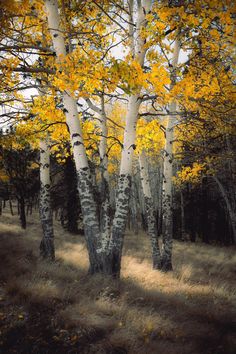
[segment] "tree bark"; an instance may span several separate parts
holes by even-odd
[[[108,273],[109,273],[116,277],[120,277],[121,259],[124,237],[125,229],[129,208],[129,203],[131,187],[132,164],[134,149],[135,149],[136,129],[138,115],[141,102],[139,95],[141,91],[141,86],[137,93],[130,95],[128,103],[128,110],[126,118],[125,126],[123,147],[122,151],[120,171],[118,183],[118,188],[116,202],[116,209],[113,222],[111,238],[110,240],[108,257],[109,261]],[[151,0],[144,1],[146,2],[137,1],[137,23],[136,30],[137,36],[135,39],[134,44],[136,41],[136,48],[131,43],[131,54],[139,64],[143,67],[147,48],[146,50],[144,40],[141,35],[141,29],[146,25],[145,15],[151,10]]]
[[[116,209],[109,244],[106,251],[103,247],[99,224],[97,216],[97,208],[93,196],[91,176],[82,136],[81,126],[78,117],[76,102],[68,91],[62,92],[63,100],[64,110],[68,127],[69,127],[78,180],[78,188],[84,221],[85,233],[90,264],[90,273],[102,272],[113,275],[115,277],[119,277],[120,273],[123,242],[126,222],[128,212],[131,182],[132,162],[133,152],[135,148],[136,126],[140,103],[139,96],[141,90],[141,86],[137,93],[129,95],[128,112],[126,119],[123,148],[122,150],[121,163],[116,201]],[[65,43],[63,35],[63,31],[60,31],[58,5],[56,0],[45,0],[48,18],[48,23],[57,60],[66,55]],[[138,9],[136,33],[137,52],[131,54],[143,67],[146,50],[141,34],[141,27],[145,25],[145,14],[149,12],[151,5],[151,0],[145,1],[145,4],[137,0]]]
[[[181,215],[181,240],[184,240],[185,238],[185,216],[184,203],[184,199],[183,192],[184,191],[180,190],[180,199]]]
[[[100,125],[101,133],[101,137],[99,145],[100,164],[99,168],[100,168],[101,181],[100,188],[100,197],[101,201],[100,218],[100,227],[102,243],[102,247],[103,251],[106,251],[109,244],[111,229],[111,219],[110,200],[109,181],[108,166],[107,143],[107,133],[108,135],[107,122],[105,108],[104,96],[102,96],[101,99]]]
[[[149,178],[148,174],[147,157],[143,149],[139,155],[140,176],[144,197],[144,201],[146,213],[148,232],[151,242],[152,249],[153,269],[161,269],[161,258],[159,246],[158,242],[157,231],[156,217],[155,213],[153,200],[151,192]]]
[[[54,241],[53,222],[53,214],[51,206],[50,185],[51,187],[50,172],[50,150],[47,139],[40,141],[40,196],[39,211],[41,223],[43,231],[43,236],[40,245],[40,254],[43,258],[51,260],[55,259]]]
[[[125,229],[129,208],[129,204],[131,185],[132,163],[135,145],[136,131],[136,126],[140,101],[138,95],[133,95],[129,97],[128,112],[126,117],[126,121],[123,147],[122,151],[120,171],[116,199],[116,208],[112,226],[112,230],[107,257],[105,264],[105,271],[115,277],[120,277],[121,259]]]
[[[12,201],[10,197],[9,198],[9,205],[12,217],[13,216],[14,216],[13,208],[12,203]]]
[[[102,270],[101,254],[102,248],[100,238],[100,232],[96,209],[96,205],[94,200],[91,176],[85,149],[83,140],[81,127],[76,102],[69,91],[62,91],[63,105],[63,110],[66,116],[66,121],[69,128],[72,148],[75,162],[78,184],[78,189],[80,198],[84,224],[85,237],[88,251],[89,254],[90,268],[89,272],[92,274]],[[60,20],[57,0],[45,0],[48,19],[48,24],[55,52],[58,62],[60,61],[60,57],[66,56],[66,49],[64,37],[59,25]]]
[[[19,211],[20,215],[19,213],[20,218],[21,226],[23,229],[26,229],[26,221],[25,204],[25,200],[24,196],[21,195],[18,200],[19,206]]]
[[[73,158],[70,154],[66,159],[65,166],[65,180],[67,192],[67,196],[66,197],[67,199],[66,204],[67,218],[67,222],[66,227],[69,232],[73,234],[77,234],[79,233],[78,226],[78,201],[77,184],[77,180],[74,161],[73,162]]]
[[[163,221],[163,236],[162,259],[162,271],[168,271],[172,270],[172,254],[173,232],[173,223],[172,200],[172,194],[173,162],[173,140],[174,120],[175,116],[170,115],[167,119],[166,134],[166,139],[164,156],[163,179],[162,211]],[[178,61],[180,46],[178,40],[176,40],[172,62],[171,85],[170,90],[172,89],[175,83],[175,71]],[[170,113],[176,113],[176,104],[173,100],[170,105],[169,109]]]

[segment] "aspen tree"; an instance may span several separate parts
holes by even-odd
[[[172,200],[173,198],[173,181],[172,183],[173,175],[173,150],[174,130],[174,126],[176,107],[176,101],[171,101],[169,108],[169,112],[170,114],[167,119],[166,132],[165,131],[166,139],[164,152],[163,183],[162,208],[163,224],[163,237],[162,260],[162,270],[167,271],[172,270],[172,260],[171,262],[172,254],[173,230]],[[175,44],[172,62],[171,84],[170,89],[171,90],[175,84],[176,78],[175,70],[178,63],[178,59],[180,50],[180,44],[177,38]]]

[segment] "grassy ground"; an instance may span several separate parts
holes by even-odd
[[[121,280],[114,280],[97,276],[87,276],[88,262],[83,236],[70,236],[55,222],[56,250],[57,261],[52,265],[38,259],[38,248],[41,235],[41,230],[37,213],[29,217],[28,229],[24,232],[19,228],[17,216],[11,216],[4,210],[0,220],[0,350],[4,353],[73,353],[120,354],[125,353],[144,354],[161,353],[174,354],[191,353],[228,354],[236,352],[235,287],[235,249],[197,244],[174,242],[174,273],[164,274],[152,270],[149,241],[145,234],[134,235],[128,231],[126,237]]]

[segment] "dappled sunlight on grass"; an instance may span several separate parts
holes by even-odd
[[[86,248],[84,244],[77,244],[68,242],[64,242],[58,246],[58,250],[56,252],[56,257],[61,260],[76,267],[77,266],[84,269],[88,269],[88,258]]]
[[[2,262],[1,283],[13,303],[21,303],[29,313],[29,317],[33,322],[36,315],[31,315],[30,308],[36,306],[37,311],[44,313],[50,324],[52,331],[60,330],[70,334],[75,341],[81,345],[80,353],[162,353],[234,353],[235,344],[233,323],[234,319],[235,292],[234,281],[235,257],[232,249],[179,242],[174,242],[174,271],[166,274],[151,269],[151,251],[148,237],[142,233],[135,235],[128,231],[125,243],[121,280],[116,280],[101,275],[87,276],[88,258],[84,238],[78,235],[72,236],[63,230],[59,224],[55,223],[56,262],[50,263],[40,260],[38,247],[42,234],[36,214],[30,218],[29,228],[23,233],[17,225],[17,216],[8,216],[0,224],[1,241],[0,258]],[[222,344],[225,349],[221,350]]]

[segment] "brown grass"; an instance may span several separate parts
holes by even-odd
[[[36,214],[30,217],[28,229],[24,232],[19,228],[17,219],[4,212],[0,220],[0,259],[1,265],[0,278],[1,284],[0,289],[4,298],[3,305],[17,314],[13,320],[7,314],[2,325],[2,345],[5,353],[35,353],[133,353],[142,354],[163,353],[172,354],[197,353],[228,354],[236,352],[235,327],[235,269],[236,257],[234,248],[221,248],[208,245],[174,242],[174,272],[165,274],[152,270],[149,240],[145,234],[134,235],[128,231],[126,237],[121,280],[113,280],[99,275],[91,277],[87,275],[88,263],[86,250],[83,237],[69,235],[55,222],[56,248],[57,262],[50,264],[38,258],[38,248],[41,235],[41,228]],[[11,339],[13,334],[21,338],[12,344]],[[23,313],[23,319],[19,320],[19,313]],[[26,342],[22,339],[22,335],[28,338]]]

